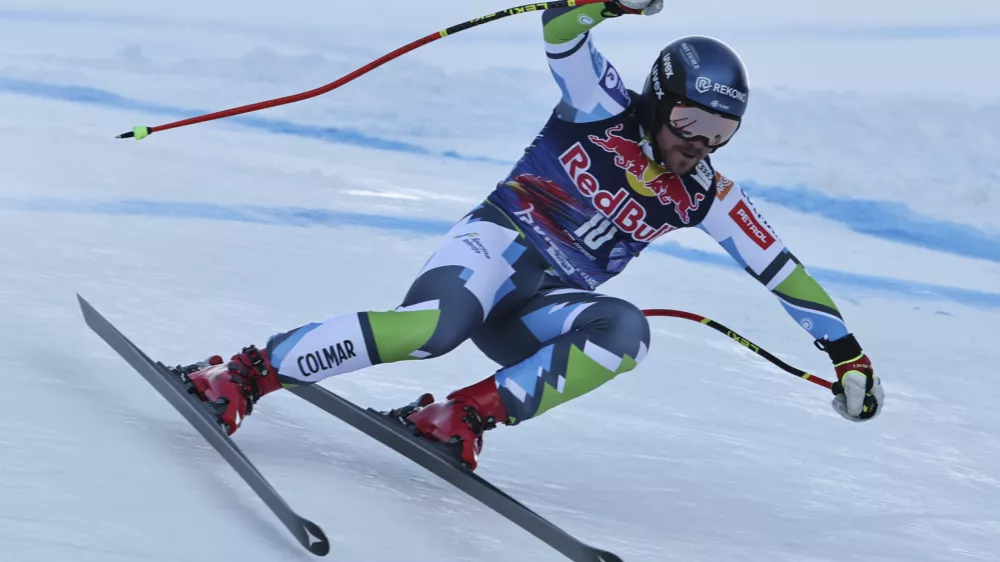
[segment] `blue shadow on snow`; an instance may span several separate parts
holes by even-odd
[[[272,207],[252,205],[230,206],[211,203],[196,203],[138,200],[103,201],[44,198],[25,200],[0,198],[0,208],[37,212],[138,216],[163,218],[194,219],[276,225],[309,228],[316,227],[339,228],[354,226],[411,233],[421,235],[442,235],[453,225],[451,221],[409,218],[297,207]],[[847,272],[824,268],[810,267],[809,272],[821,281],[857,289],[879,292],[893,296],[923,300],[948,300],[971,306],[987,308],[1000,308],[1000,294]],[[646,250],[667,255],[687,261],[736,270],[742,270],[728,255],[686,248],[670,242],[653,244]]]
[[[962,256],[1000,262],[1000,234],[986,232],[971,226],[926,217],[915,213],[902,203],[848,198],[835,198],[818,191],[803,187],[793,188],[765,185],[750,181],[739,182],[750,195],[802,213],[818,215],[843,224],[860,233],[896,242]]]
[[[507,162],[480,156],[467,156],[452,150],[436,153],[423,146],[371,136],[351,129],[308,125],[279,120],[242,115],[228,118],[227,122],[271,133],[288,135],[317,140],[419,155],[434,156],[472,162],[511,164]],[[109,91],[85,86],[61,85],[16,79],[0,76],[0,90],[32,97],[122,109],[183,118],[210,113],[206,110],[170,106],[127,98]]]
[[[799,212],[814,214],[845,224],[857,232],[901,243],[963,256],[1000,262],[1000,234],[990,233],[965,225],[924,217],[913,212],[901,203],[832,197],[811,189],[770,186],[750,181],[740,181],[750,194]],[[291,122],[244,115],[230,118],[230,122],[272,133],[418,155],[436,156],[464,161],[508,165],[512,163],[487,157],[465,155],[452,151],[436,153],[423,146],[371,136],[354,130],[298,124]],[[42,98],[181,117],[208,113],[201,110],[175,107],[130,99],[108,91],[84,86],[60,85],[0,77],[0,90]]]

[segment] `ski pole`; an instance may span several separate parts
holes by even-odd
[[[726,335],[783,370],[798,377],[823,387],[832,390],[832,383],[824,379],[787,364],[770,353],[739,334],[720,324],[715,321],[699,315],[683,311],[666,309],[647,309],[642,311],[646,317],[660,316],[682,318],[697,322],[708,326]]]
[[[152,127],[146,126],[137,126],[130,130],[115,137],[120,139],[133,138],[140,140],[155,132],[167,130],[293,103],[322,95],[340,87],[373,70],[411,51],[435,41],[468,29],[506,17],[522,13],[602,3],[606,0],[556,0],[558,1],[534,3],[510,8],[472,19],[425,36],[387,54],[326,85],[305,92],[229,109]]]

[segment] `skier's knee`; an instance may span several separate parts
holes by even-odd
[[[650,339],[650,329],[648,321],[641,309],[627,301],[615,298],[609,298],[605,303],[604,330],[592,337],[593,341],[623,359],[618,371],[620,373],[634,369],[645,357],[648,350]]]
[[[452,351],[458,347],[469,337],[466,331],[452,327],[441,327],[432,339],[428,341],[425,345],[421,347],[420,352],[426,354],[423,358],[435,358],[446,354]]]
[[[625,333],[630,334],[635,338],[648,344],[650,337],[650,329],[648,320],[640,308],[627,301],[619,300],[619,311],[615,318],[616,330]]]

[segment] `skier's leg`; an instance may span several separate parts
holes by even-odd
[[[449,394],[447,400],[428,405],[406,418],[423,433],[441,442],[460,443],[458,451],[464,463],[474,470],[482,444],[482,433],[499,423],[516,424],[590,391],[638,365],[647,353],[650,337],[648,324],[640,309],[623,300],[576,289],[558,289],[543,292],[526,303],[518,314],[493,316],[472,337],[482,351],[504,367],[484,380]]]
[[[649,325],[641,310],[627,301],[590,292],[571,289],[560,289],[544,293],[531,300],[518,317],[487,326],[473,338],[482,351],[503,366],[492,377],[499,391],[506,415],[505,423],[512,425],[537,416],[550,409],[593,390],[611,380],[617,375],[634,369],[647,355],[650,339]]]
[[[336,316],[322,323],[311,324],[275,336],[267,343],[267,352],[283,383],[306,384],[376,364],[437,357],[455,349],[482,325],[494,306],[502,300],[523,303],[530,299],[540,285],[545,266],[544,261],[534,250],[529,251],[520,233],[506,216],[490,204],[484,204],[459,221],[444,237],[411,286],[399,307],[388,311],[369,311]]]
[[[528,248],[516,226],[501,212],[490,204],[484,204],[459,221],[442,240],[436,251],[424,266],[399,307],[389,311],[368,311],[338,315],[322,322],[310,324],[273,336],[262,350],[247,348],[225,365],[220,358],[191,376],[202,399],[219,404],[222,420],[233,432],[259,397],[288,385],[310,384],[332,376],[354,371],[376,364],[441,356],[457,347],[477,329],[497,303],[510,308],[529,299],[536,291],[544,274],[545,262],[537,252]]]

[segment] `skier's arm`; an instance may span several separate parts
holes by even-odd
[[[749,273],[771,291],[794,320],[812,336],[833,362],[837,378],[833,388],[835,396],[832,402],[833,409],[850,421],[862,421],[874,418],[881,410],[885,398],[884,391],[869,359],[854,336],[850,333],[834,302],[777,237],[766,221],[757,213],[746,194],[732,182],[716,172],[716,199],[700,227],[709,234]]]
[[[550,70],[562,93],[562,98],[555,111],[561,120],[581,123],[603,120],[623,112],[630,104],[630,97],[615,68],[594,48],[589,31],[607,18],[621,15],[625,9],[610,3],[604,3],[543,11],[543,33]],[[651,6],[660,0],[651,3],[644,0],[628,0],[633,3],[638,2],[644,6]],[[656,13],[647,7],[647,13]]]
[[[756,211],[745,193],[735,184],[717,172],[717,197],[700,227],[710,235],[751,275],[771,291],[794,320],[817,340],[838,340],[848,334],[848,329],[837,307],[829,295],[806,271],[802,264],[782,243],[768,224]]]

